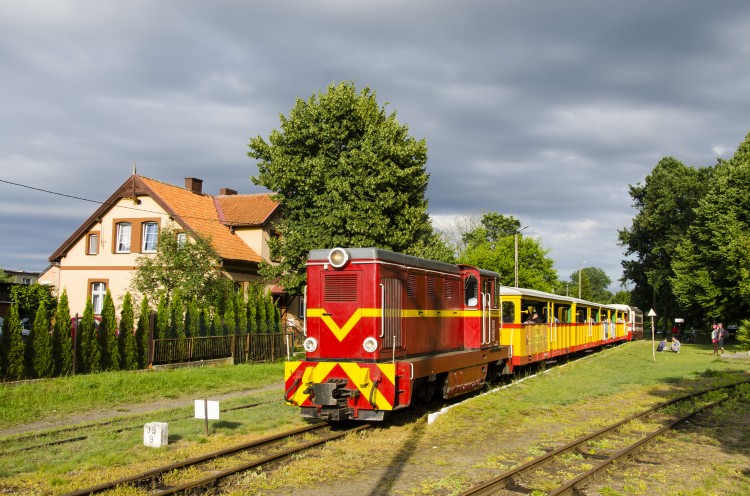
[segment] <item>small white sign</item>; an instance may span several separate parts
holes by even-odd
[[[217,401],[195,400],[195,418],[199,419],[218,420],[219,418],[219,402]],[[206,409],[208,410],[207,415],[209,416],[206,416]]]
[[[152,422],[144,425],[144,445],[157,448],[168,444],[168,423],[164,422]]]

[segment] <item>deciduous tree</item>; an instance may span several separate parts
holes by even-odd
[[[289,291],[298,293],[303,284],[306,255],[313,248],[340,246],[371,246],[413,254],[416,247],[426,247],[433,232],[427,212],[426,190],[429,176],[426,171],[427,149],[426,142],[409,136],[407,127],[397,121],[395,113],[389,114],[377,104],[375,92],[367,88],[358,93],[352,82],[330,84],[326,92],[311,96],[307,101],[298,98],[288,117],[282,115],[280,130],[272,131],[267,142],[260,136],[250,139],[248,156],[258,160],[259,174],[251,180],[275,192],[275,199],[283,206],[284,216],[276,228],[281,237],[271,239],[270,245],[273,253],[281,262],[277,265],[264,264],[260,271],[270,279],[281,276],[281,284]]]
[[[671,265],[673,272],[669,280],[677,300],[694,314],[726,321],[743,318],[750,314],[750,216],[750,194],[750,134],[748,134],[731,159],[717,164],[711,177],[707,194],[703,195],[694,211],[694,219],[679,241]]]
[[[175,292],[185,295],[195,295],[199,302],[207,301],[213,303],[219,301],[231,292],[231,282],[221,271],[218,257],[210,245],[210,240],[192,237],[185,243],[178,243],[175,226],[167,225],[161,231],[158,238],[156,254],[139,256],[136,260],[137,268],[131,282],[131,288],[141,294],[147,295],[151,301],[159,301],[162,295],[169,305]]]
[[[634,303],[641,308],[654,308],[665,323],[682,310],[673,294],[671,280],[674,275],[672,260],[677,247],[685,237],[689,227],[696,221],[694,210],[706,193],[712,170],[708,168],[688,167],[672,157],[664,157],[646,178],[645,184],[630,185],[630,195],[637,212],[630,227],[620,230],[618,234],[620,245],[626,248],[625,255],[630,258],[623,261],[624,279],[636,283],[633,291]]]
[[[502,285],[511,286],[515,285],[515,240],[522,223],[513,217],[490,212],[483,215],[480,222],[472,229],[462,234],[462,250],[458,258],[460,262],[500,273]],[[557,274],[554,268],[554,261],[548,257],[549,250],[542,247],[540,240],[518,233],[518,277],[520,287],[550,292],[554,289],[557,279]]]

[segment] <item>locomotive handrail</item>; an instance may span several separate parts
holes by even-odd
[[[482,314],[481,318],[482,324],[482,345],[486,344],[490,344],[492,342],[491,329],[491,293],[487,292],[488,293],[482,293]]]
[[[307,305],[307,285],[305,285],[303,291],[303,296],[304,312],[303,317],[304,315],[303,322],[303,334],[306,338],[307,336],[307,316],[306,314],[308,306]]]
[[[381,327],[380,338],[384,338],[385,334],[386,309],[385,304],[385,285],[382,283],[379,284],[381,291]],[[395,341],[395,335],[394,337],[394,343]]]

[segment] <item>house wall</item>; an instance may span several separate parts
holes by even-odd
[[[122,199],[83,235],[75,243],[61,260],[59,267],[50,269],[40,277],[40,282],[44,280],[56,286],[59,295],[65,289],[68,295],[71,314],[82,314],[90,297],[90,290],[92,282],[105,282],[118,309],[127,290],[136,267],[136,259],[140,256],[149,254],[141,253],[141,238],[142,222],[155,220],[161,229],[170,222],[168,216],[155,201],[148,197],[141,196],[139,205],[134,204],[133,199]],[[116,222],[129,221],[131,225],[131,246],[130,253],[115,253]],[[99,235],[98,254],[88,254],[88,236],[91,232]]]
[[[140,204],[135,206],[132,199],[122,199],[72,245],[58,266],[52,265],[39,278],[39,283],[52,284],[57,290],[57,295],[61,294],[64,288],[67,292],[72,315],[82,315],[87,302],[91,299],[90,289],[93,282],[104,282],[111,293],[119,316],[122,300],[136,269],[136,261],[139,256],[153,256],[140,253],[140,232],[136,233],[143,221],[156,221],[161,229],[173,222],[155,201],[149,197],[139,196]],[[267,260],[270,254],[267,243],[270,227],[263,229],[256,227],[236,229],[235,234]],[[115,253],[114,245],[116,240],[116,222],[124,220],[131,221],[131,253]],[[224,272],[230,279],[241,284],[246,291],[247,283],[263,281],[257,274],[244,272]],[[99,235],[98,254],[88,254],[88,236],[91,232]]]
[[[250,228],[240,227],[235,228],[235,233],[242,241],[253,249],[257,253],[261,256],[263,260],[271,261],[271,255],[268,243],[274,223],[278,218],[278,213],[272,217],[272,219],[263,227],[254,227]]]

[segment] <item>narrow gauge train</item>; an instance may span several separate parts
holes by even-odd
[[[333,420],[355,419],[367,421],[384,420],[389,412],[417,405],[439,393],[445,400],[477,389],[499,375],[511,373],[516,367],[578,351],[631,339],[633,333],[628,324],[633,318],[629,307],[618,308],[533,290],[501,287],[498,273],[469,266],[444,263],[373,248],[336,248],[310,252],[307,264],[305,339],[306,360],[285,363],[285,398],[287,404],[299,407],[303,417]]]

